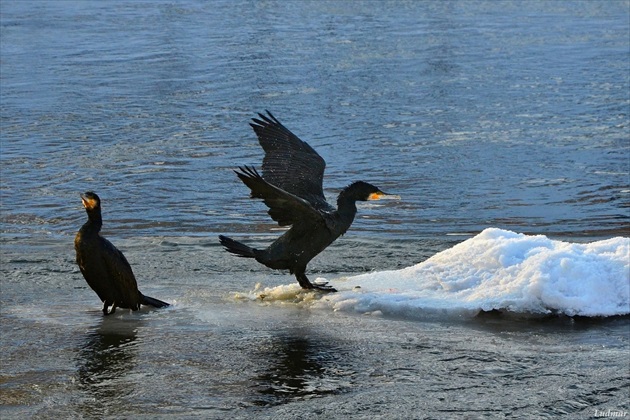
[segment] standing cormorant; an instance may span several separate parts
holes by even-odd
[[[323,176],[326,163],[316,151],[281,124],[268,110],[267,115],[259,114],[260,119],[253,118],[252,126],[265,153],[262,166],[262,176],[252,167],[244,166],[234,173],[251,189],[251,197],[262,199],[269,208],[268,215],[281,226],[292,227],[265,249],[255,249],[220,234],[220,242],[228,251],[241,257],[252,258],[271,269],[287,269],[294,275],[302,288],[335,292],[334,287],[310,283],[305,273],[307,264],[316,256],[340,236],[344,234],[351,225],[357,212],[356,201],[376,200],[380,198],[400,198],[385,194],[375,186],[362,181],[354,182],[342,190],[338,197],[336,209],[325,201],[323,190]]]
[[[99,234],[102,226],[100,199],[96,193],[88,192],[80,195],[88,216],[88,221],[84,224],[76,235],[74,243],[77,263],[87,283],[96,293],[104,304],[102,311],[106,315],[114,313],[116,308],[127,308],[135,311],[139,309],[141,305],[149,305],[158,308],[169,306],[168,303],[143,295],[138,289],[136,280],[130,265],[124,255],[110,242]]]

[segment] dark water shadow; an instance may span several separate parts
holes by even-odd
[[[275,335],[261,343],[256,353],[260,358],[259,365],[265,368],[252,379],[256,393],[252,403],[257,406],[274,406],[297,400],[314,398],[334,394],[342,393],[352,385],[355,372],[350,363],[350,356],[347,349],[342,349],[337,341],[319,334],[315,335],[308,331],[298,330]]]
[[[479,330],[493,334],[514,333],[561,334],[572,334],[576,336],[583,333],[592,341],[595,334],[603,335],[601,339],[610,344],[617,343],[617,337],[625,341],[630,340],[630,315],[603,317],[570,316],[554,314],[542,315],[536,315],[516,314],[504,311],[491,310],[493,311],[482,311],[467,323]]]
[[[76,357],[79,388],[85,391],[85,397],[81,404],[81,411],[90,416],[100,416],[114,414],[120,407],[125,405],[125,398],[134,392],[135,384],[127,378],[136,365],[137,347],[137,333],[143,321],[137,319],[119,319],[107,317],[102,319],[96,327],[88,331],[83,342],[80,346]]]

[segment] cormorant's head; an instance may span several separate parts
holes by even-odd
[[[353,183],[344,189],[344,193],[349,197],[355,200],[360,201],[367,201],[383,199],[399,199],[399,196],[387,194],[385,193],[375,186],[366,182],[360,181]]]
[[[92,211],[96,209],[100,209],[100,199],[98,195],[91,191],[89,191],[82,194],[81,193],[81,197],[83,205],[88,212]]]

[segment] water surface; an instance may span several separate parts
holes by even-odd
[[[260,247],[279,235],[260,202],[253,201],[231,170],[242,164],[260,165],[263,154],[247,121],[267,108],[297,135],[311,144],[326,160],[325,194],[332,200],[342,187],[361,178],[402,197],[402,201],[362,207],[351,230],[310,264],[311,276],[332,279],[373,271],[409,267],[491,226],[578,243],[629,235],[629,4],[625,1],[591,2],[315,2],[183,1],[51,2],[1,1],[0,183],[2,418],[99,417],[174,415],[230,418],[342,418],[547,417],[591,417],[598,410],[628,409],[628,318],[535,320],[511,319],[394,318],[310,309],[290,300],[273,303],[235,299],[235,293],[249,293],[258,282],[270,287],[293,283],[292,278],[222,252],[215,235],[228,233]],[[86,285],[74,263],[73,236],[85,219],[78,193],[94,189],[103,198],[104,234],[126,253],[144,293],[175,303],[170,309],[102,317],[96,295]]]

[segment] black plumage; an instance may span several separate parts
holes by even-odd
[[[326,163],[316,151],[281,124],[268,110],[268,116],[261,114],[251,124],[265,153],[261,175],[252,167],[240,167],[236,174],[251,190],[251,197],[262,199],[269,209],[268,214],[281,226],[292,226],[289,230],[276,240],[267,249],[257,250],[225,236],[219,236],[220,242],[230,252],[242,257],[254,258],[259,262],[273,269],[286,269],[296,276],[298,282],[302,288],[335,291],[331,286],[312,284],[305,274],[307,263],[348,230],[357,212],[356,201],[364,201],[382,198],[393,198],[369,183],[358,181],[343,189],[337,198],[337,209],[330,205],[325,199],[323,192],[323,176]]]
[[[110,242],[99,234],[102,226],[101,205],[100,198],[94,192],[86,192],[80,195],[88,216],[88,221],[84,224],[76,235],[74,243],[77,263],[87,283],[96,293],[104,305],[102,310],[105,315],[114,313],[116,308],[125,308],[137,311],[141,305],[149,305],[159,308],[169,306],[168,303],[143,295],[138,289],[137,283],[131,267],[124,255]]]

